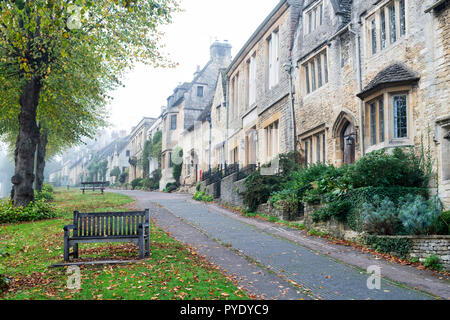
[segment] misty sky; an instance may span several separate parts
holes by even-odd
[[[190,82],[198,64],[202,67],[209,61],[209,46],[215,40],[228,40],[233,47],[232,53],[234,57],[257,28],[275,7],[280,0],[180,0],[184,12],[177,13],[174,17],[173,24],[164,28],[165,35],[164,42],[166,47],[164,50],[174,62],[178,62],[179,66],[174,69],[156,69],[145,66],[137,66],[124,80],[125,88],[120,88],[111,95],[115,98],[110,106],[110,121],[116,129],[124,129],[128,131],[140,121],[143,116],[156,117],[160,114],[161,106],[165,105],[167,97],[171,95],[175,87],[181,82]]]

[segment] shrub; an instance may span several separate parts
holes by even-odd
[[[364,230],[371,234],[388,235],[395,235],[398,231],[401,223],[398,217],[398,212],[397,208],[394,203],[387,197],[382,200],[379,196],[375,196],[372,202],[363,204],[363,208]]]
[[[446,211],[441,213],[438,219],[437,226],[436,224],[436,229],[437,229],[439,234],[443,234],[446,235],[450,234],[450,211]]]
[[[165,189],[162,191],[170,193],[178,189],[178,184],[175,182],[171,183],[169,183],[167,184]]]
[[[172,155],[172,161],[173,166],[172,171],[173,178],[174,178],[177,184],[180,184],[180,179],[182,171],[182,167],[183,163],[182,164],[183,155],[183,151],[180,147],[176,147],[173,152]],[[179,160],[177,161],[173,161],[175,159]]]
[[[349,167],[350,170],[347,171],[348,179],[352,183],[352,187],[356,188],[372,186],[381,187],[397,186],[410,187],[421,187],[426,188],[428,185],[430,174],[424,166],[423,160],[415,154],[412,148],[407,151],[401,148],[395,148],[390,155],[385,149],[371,152]]]
[[[118,179],[118,181],[122,184],[124,184],[126,181],[128,177],[128,171],[125,171],[121,173]]]
[[[398,238],[378,237],[375,235],[371,235],[366,237],[365,241],[368,246],[375,250],[379,252],[390,254],[395,254],[402,258],[406,258],[406,257],[410,250],[412,246],[411,240],[406,238]]]
[[[30,203],[27,207],[14,207],[11,200],[6,200],[0,201],[0,223],[13,223],[31,221],[36,221],[40,220],[56,218],[59,214],[55,208],[53,204],[49,203],[42,199],[40,199]]]
[[[429,268],[433,270],[441,271],[443,269],[441,264],[440,263],[439,258],[435,255],[431,254],[426,260],[424,263],[424,266]]]
[[[299,156],[298,152],[292,152],[279,155],[279,172],[275,175],[261,175],[261,170],[259,169],[249,175],[245,181],[245,192],[242,192],[244,203],[250,211],[255,211],[259,205],[267,202],[272,194],[283,189],[283,183],[284,183],[290,180],[290,176],[291,172],[299,169]],[[262,167],[267,167],[271,164],[267,164]]]
[[[346,216],[346,222],[351,229],[360,232],[364,230],[364,203],[372,203],[376,202],[375,198],[383,199],[388,198],[398,207],[399,200],[410,194],[415,195],[421,195],[424,197],[428,197],[428,189],[422,188],[418,188],[398,187],[394,186],[392,187],[366,187],[349,190],[347,194],[347,198],[351,205]]]
[[[428,200],[419,195],[415,197],[411,195],[409,195],[400,200],[401,204],[398,215],[407,234],[414,234],[416,235],[436,233],[436,226],[442,210],[442,205],[438,197],[436,196]]]
[[[138,187],[142,186],[142,179],[138,178],[137,178],[133,180],[132,179],[131,184],[132,190],[134,190]]]
[[[52,185],[44,183],[42,187],[42,192],[45,192],[54,193],[54,189]]]
[[[194,200],[199,201],[207,202],[211,202],[213,201],[213,197],[207,194],[204,193],[206,192],[198,191],[194,194],[193,198]]]
[[[325,184],[328,178],[336,175],[336,169],[332,166],[319,163],[305,168],[301,168],[289,174],[285,182],[282,183],[280,191],[273,192],[270,201],[271,204],[275,207],[291,214],[297,214],[300,208],[300,203],[304,202],[315,203],[320,203],[322,199],[321,195],[326,188]]]

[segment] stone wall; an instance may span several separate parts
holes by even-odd
[[[450,271],[450,236],[440,235],[430,236],[379,236],[379,238],[399,238],[410,239],[412,246],[407,256],[409,258],[418,258],[421,262],[425,262],[426,259],[432,254],[439,258],[439,262],[446,271]]]
[[[221,182],[221,194],[220,201],[233,206],[238,207],[244,207],[243,198],[240,193],[244,191],[245,187],[244,183],[245,179],[236,181],[237,177],[237,173],[224,177]]]
[[[344,223],[333,218],[326,222],[313,222],[312,218],[312,214],[323,205],[312,205],[306,204],[304,210],[304,224],[307,228],[317,230],[315,231],[323,232],[337,238],[343,239],[351,241],[361,241],[363,235],[351,229]]]

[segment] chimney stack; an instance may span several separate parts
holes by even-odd
[[[222,41],[224,42],[215,41],[210,47],[211,60],[220,60],[231,61],[231,50],[232,46],[229,44],[227,40]]]

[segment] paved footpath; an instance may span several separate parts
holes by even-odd
[[[222,269],[228,274],[235,276],[239,284],[253,294],[266,299],[348,299],[419,300],[441,298],[450,299],[450,279],[440,279],[432,272],[392,263],[341,245],[335,245],[326,240],[308,236],[303,232],[284,228],[270,223],[243,217],[213,204],[205,204],[193,201],[190,195],[157,193],[137,191],[113,191],[129,195],[136,199],[139,208],[150,208],[152,217],[158,226],[168,232],[175,238],[195,248],[197,252]],[[379,266],[383,277],[380,290],[371,290],[366,286],[369,276],[365,271],[371,265]]]

